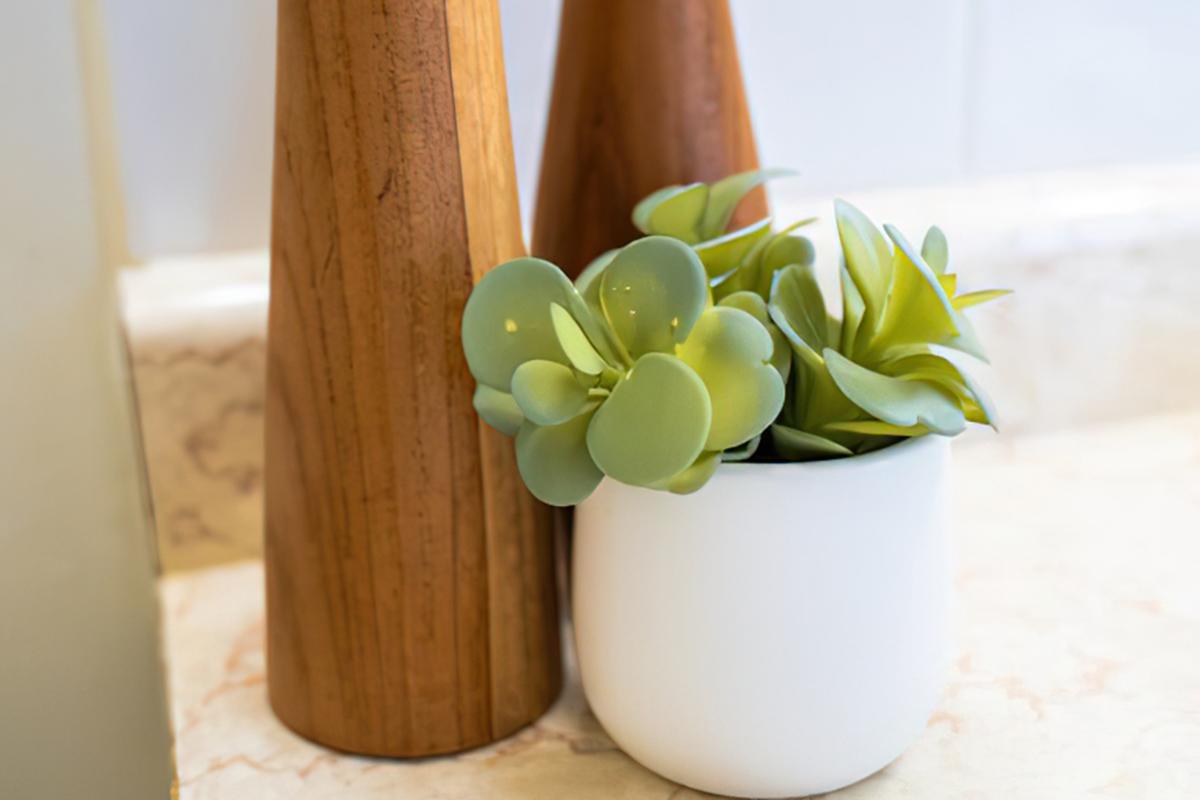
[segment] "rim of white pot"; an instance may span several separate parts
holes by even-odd
[[[757,462],[749,461],[723,462],[717,471],[717,476],[728,471],[729,474],[754,472],[765,473],[781,471],[819,471],[826,472],[851,469],[864,466],[886,463],[904,458],[921,449],[949,444],[951,437],[946,437],[931,433],[909,437],[899,442],[865,454],[806,461]]]

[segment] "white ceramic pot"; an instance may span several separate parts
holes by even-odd
[[[573,607],[578,657],[585,693],[599,721],[622,749],[649,768],[677,782],[709,792],[746,797],[789,797],[830,791],[866,777],[894,760],[924,728],[941,688],[948,649],[949,560],[948,556],[949,444],[931,434],[864,456],[823,462],[790,464],[725,464],[699,493],[682,497],[606,481],[575,512]]]

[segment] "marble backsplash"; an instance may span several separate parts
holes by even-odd
[[[876,220],[893,222],[915,240],[935,221],[950,238],[952,266],[965,288],[1014,287],[1018,294],[973,312],[976,325],[991,357],[991,365],[971,368],[992,393],[1000,409],[1003,436],[1076,427],[1097,422],[1199,407],[1200,367],[1194,343],[1200,340],[1200,163],[1015,177],[954,187],[862,193],[846,197]],[[122,298],[163,571],[189,569],[261,554],[262,423],[268,266],[265,252],[160,262],[123,271]],[[819,249],[818,268],[831,295],[836,251],[830,204],[826,200],[777,210],[781,222],[816,214],[823,220],[809,229]]]

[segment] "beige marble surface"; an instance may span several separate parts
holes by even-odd
[[[1011,437],[974,436],[956,447],[956,658],[941,700],[922,737],[893,766],[834,796],[847,799],[984,800],[1095,798],[1200,798],[1200,411],[1072,432]],[[589,713],[575,680],[545,718],[506,741],[462,756],[402,762],[337,755],[297,738],[275,720],[267,707],[264,680],[261,564],[252,561],[165,577],[161,583],[180,790],[182,800],[514,798],[599,800],[704,796],[660,779],[618,751]]]
[[[136,395],[154,515],[160,565],[164,571],[206,566],[261,554],[262,507],[261,484],[268,260],[260,253],[164,261],[122,272],[120,283],[123,317]]]

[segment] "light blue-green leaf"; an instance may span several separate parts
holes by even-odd
[[[857,421],[833,422],[824,426],[829,430],[877,436],[889,436],[910,437],[923,435],[929,433],[929,429],[922,425],[902,427],[878,420],[859,420]]]
[[[471,372],[477,381],[504,392],[510,392],[512,374],[519,365],[534,358],[567,363],[567,358],[558,341],[550,314],[550,303],[561,304],[578,319],[589,316],[585,304],[565,275],[553,264],[536,258],[520,258],[500,265],[484,275],[470,296],[464,310],[462,325],[463,349]]]
[[[770,233],[771,219],[768,217],[743,228],[703,242],[695,246],[695,250],[709,276],[714,278],[725,274],[736,268],[753,248],[755,244]]]
[[[748,171],[726,177],[711,184],[707,205],[701,226],[701,234],[705,239],[717,236],[724,232],[739,202],[752,190],[768,180],[795,174],[789,170],[777,169],[762,169]]]
[[[577,504],[590,495],[603,478],[603,474],[591,458],[586,442],[587,433],[595,411],[589,410],[557,426],[542,427],[526,420],[517,435],[515,449],[519,471],[526,485],[534,496],[545,503],[556,506],[567,506]]]
[[[892,347],[923,343],[944,344],[960,335],[955,323],[955,312],[937,277],[899,232],[893,226],[885,226],[885,230],[896,246],[891,286],[883,313],[868,349],[873,353],[881,353]]]
[[[556,303],[551,303],[551,317],[555,333],[561,347],[575,369],[589,375],[600,375],[609,365],[600,355],[568,311]]]
[[[710,193],[709,186],[701,182],[684,186],[672,187],[671,191],[660,190],[639,203],[633,214],[635,224],[646,233],[669,236],[691,245],[702,240],[701,226]],[[639,220],[645,224],[638,224]]]
[[[570,368],[556,362],[544,360],[531,360],[521,365],[514,373],[512,383],[513,397],[526,418],[535,424],[543,426],[557,425],[579,414],[588,402],[588,389],[580,383]]]
[[[994,289],[990,290],[982,290],[963,294],[953,298],[953,304],[956,309],[961,310],[1012,294],[1012,290],[1006,289]]]
[[[594,308],[599,308],[599,291],[600,285],[599,278],[605,269],[619,251],[619,249],[611,249],[592,260],[576,278],[574,284],[578,292]]]
[[[843,313],[839,351],[848,357],[852,357],[856,351],[865,308],[864,302],[847,269],[843,265],[839,273],[843,302]],[[871,331],[863,331],[863,340],[870,337]]]
[[[744,461],[750,458],[757,450],[761,442],[762,435],[761,434],[754,437],[749,441],[735,447],[727,449],[720,454],[722,462],[734,463]]]
[[[885,375],[866,368],[847,359],[836,351],[828,348],[823,353],[829,373],[843,394],[856,405],[871,416],[900,427],[909,427],[920,424],[934,432],[946,435],[956,435],[965,428],[965,418],[956,398],[945,390],[930,383],[903,380]]]
[[[924,260],[936,274],[941,275],[946,273],[949,261],[948,243],[944,234],[938,226],[931,226],[927,232],[921,248],[921,255]]]
[[[593,459],[604,473],[624,483],[641,486],[651,486],[672,477],[692,464],[704,448],[712,418],[712,406],[703,381],[692,369],[676,357],[659,353],[651,353],[640,358],[626,378],[615,386],[611,394],[596,413],[587,435],[587,444]]]
[[[652,236],[638,240],[623,248],[604,271],[601,278],[601,303],[606,317],[618,341],[633,361],[648,352],[672,353],[676,343],[684,340],[708,303],[709,295],[704,270],[693,250],[682,242],[663,236]]]
[[[835,215],[846,268],[859,292],[864,305],[863,315],[869,330],[873,330],[883,308],[891,281],[892,259],[891,247],[875,225],[859,210],[845,201],[835,200]]]
[[[739,309],[748,313],[765,326],[770,321],[767,304],[761,296],[754,292],[742,290],[728,295],[723,298],[716,304],[720,307],[730,307]]]
[[[763,294],[769,297],[778,272],[787,267],[794,265],[809,267],[815,259],[815,251],[811,241],[807,237],[790,235],[779,235],[774,238],[761,254],[757,288]]]
[[[851,450],[829,439],[809,432],[803,431],[777,423],[770,427],[774,448],[786,459],[792,461],[802,461],[849,456],[853,454]]]
[[[714,452],[703,452],[693,464],[669,479],[653,487],[663,489],[676,494],[691,494],[703,487],[715,472],[721,462],[721,454]]]
[[[760,433],[778,415],[784,400],[784,385],[780,374],[770,363],[774,345],[765,327],[748,313],[735,308],[717,307],[707,311],[701,316],[688,338],[677,349],[678,357],[690,366],[703,381],[710,397],[712,409],[711,426],[705,446],[706,450],[719,451],[743,442]]]
[[[473,397],[473,406],[481,418],[494,429],[509,436],[515,436],[524,421],[524,415],[512,395],[492,388],[484,384],[478,384]]]
[[[780,328],[797,347],[807,347],[818,354],[826,345],[828,332],[827,314],[821,292],[810,265],[794,264],[783,269],[777,274],[771,293],[772,314]],[[777,320],[780,316],[786,321],[786,327]]]

